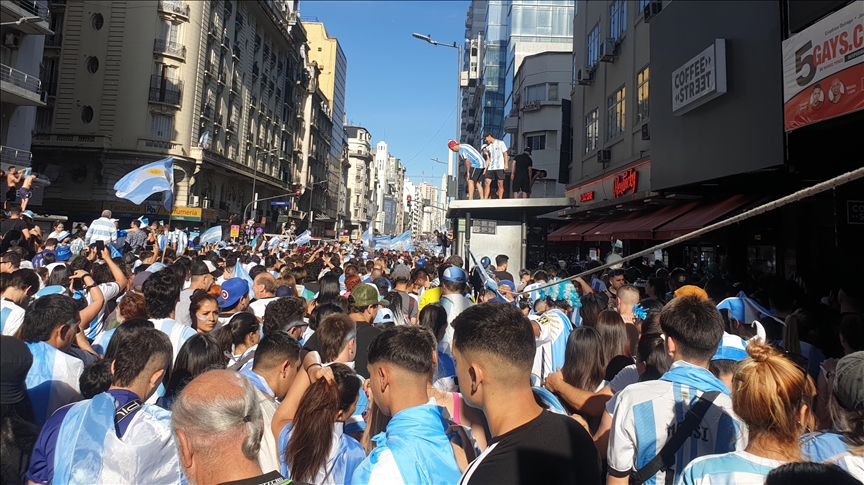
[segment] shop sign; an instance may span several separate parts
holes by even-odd
[[[864,225],[864,201],[856,201],[849,200],[847,203],[847,223],[850,224]]]
[[[586,202],[594,200],[594,191],[590,191],[580,194],[580,202]]]
[[[672,108],[673,114],[680,116],[720,96],[726,92],[726,70],[725,39],[716,39],[714,43],[672,73]]]
[[[864,86],[861,81],[864,77],[864,2],[857,1],[850,4],[784,41],[782,47],[784,93],[784,126],[787,131],[858,110],[864,109]]]
[[[497,227],[497,222],[493,220],[472,220],[472,234],[484,234],[495,235]]]
[[[193,221],[201,221],[202,209],[198,208],[180,207],[174,207],[170,217],[174,220]]]
[[[231,238],[235,238],[239,237],[240,231],[240,226],[238,225],[231,225],[230,230],[230,236]]]
[[[630,193],[635,193],[637,188],[637,181],[638,173],[635,168],[631,168],[614,176],[613,183],[613,196],[617,198],[625,194],[628,190],[633,191]]]

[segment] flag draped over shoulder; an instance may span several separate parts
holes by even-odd
[[[203,233],[200,237],[200,244],[203,245],[216,243],[222,240],[222,226],[214,226]]]
[[[161,192],[165,193],[164,204],[166,210],[172,210],[173,202],[173,188],[174,184],[173,173],[173,156],[145,165],[127,174],[114,185],[117,197],[129,200],[136,204],[141,204],[147,198],[156,193]]]

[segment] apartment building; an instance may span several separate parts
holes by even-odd
[[[44,45],[56,37],[52,28],[47,1],[19,0],[0,1],[0,20],[3,24],[0,34],[0,94],[0,166],[6,171],[10,166],[27,167],[31,165],[31,135],[36,118],[36,108],[45,106],[45,89],[39,77]],[[39,205],[42,190],[35,192],[31,205]]]
[[[371,147],[371,135],[365,128],[358,126],[346,126],[348,145],[348,155],[349,163],[348,174],[346,178],[348,206],[347,210],[350,229],[362,232],[368,229],[368,225],[376,212],[374,182],[374,172],[373,157]]]
[[[572,158],[567,195],[577,202],[577,211],[613,204],[636,198],[650,190],[650,114],[649,93],[650,71],[650,18],[644,16],[645,6],[661,2],[615,0],[607,2],[578,1],[573,23],[572,74],[571,106],[572,110]],[[632,191],[613,190],[614,175],[627,173],[636,182]]]
[[[58,15],[58,45],[45,52],[43,79],[50,87],[46,108],[40,108],[33,145],[34,165],[44,172],[59,171],[61,175],[47,190],[45,205],[84,219],[107,208],[120,217],[135,218],[142,214],[160,215],[158,195],[139,206],[115,198],[112,185],[126,173],[146,163],[171,156],[175,164],[175,208],[186,208],[187,220],[207,222],[238,220],[242,214],[274,222],[276,214],[268,203],[254,204],[252,200],[277,196],[295,184],[310,190],[306,131],[311,122],[305,111],[314,100],[314,74],[307,68],[306,37],[295,2],[280,0],[235,1],[219,0],[193,2],[162,0],[129,3],[98,0],[52,2],[52,15]],[[294,205],[288,215],[300,220],[305,214]]]
[[[544,170],[547,174],[545,178],[538,180],[532,188],[532,197],[564,197],[565,186],[558,179],[559,168],[561,164],[561,147],[562,135],[569,141],[570,131],[562,132],[562,125],[565,121],[569,126],[569,120],[562,120],[562,102],[569,101],[569,87],[571,76],[572,54],[569,50],[565,52],[546,52],[530,55],[524,58],[515,76],[512,99],[512,108],[505,121],[504,129],[510,136],[510,149],[513,154],[520,154],[527,146],[532,148],[531,156],[534,170]]]

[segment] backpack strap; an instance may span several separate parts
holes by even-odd
[[[702,394],[697,401],[688,411],[684,420],[678,427],[673,435],[665,444],[658,454],[653,459],[640,469],[631,473],[630,480],[631,485],[641,484],[661,471],[669,469],[675,462],[675,455],[687,439],[691,437],[693,432],[701,422],[709,408],[720,393],[719,391],[710,391]]]

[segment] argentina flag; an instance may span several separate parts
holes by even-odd
[[[214,226],[203,233],[200,237],[200,245],[212,244],[217,243],[222,240],[222,226]]]
[[[373,245],[374,237],[374,227],[372,223],[370,223],[367,231],[363,233],[361,237],[361,241],[364,247],[368,249]]]
[[[161,192],[165,193],[164,204],[165,209],[170,211],[173,205],[173,156],[168,158],[143,166],[127,174],[114,185],[117,197],[129,200],[136,204],[141,204],[147,198],[156,193]]]
[[[307,230],[306,230],[295,238],[294,242],[297,246],[301,246],[306,244],[310,242],[311,240],[311,233]]]

